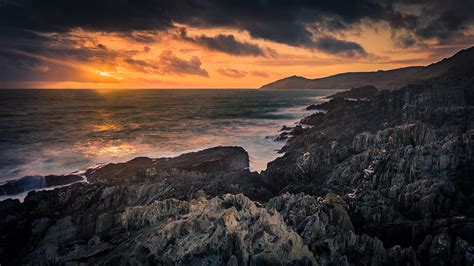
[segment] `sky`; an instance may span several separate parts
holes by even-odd
[[[67,0],[0,0],[0,88],[256,88],[275,80],[294,75],[315,78],[346,72],[387,70],[400,67],[429,64],[450,56],[459,50],[474,45],[474,0],[361,1],[235,0]]]

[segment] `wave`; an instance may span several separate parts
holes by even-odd
[[[170,91],[151,91],[127,92],[117,91],[110,102],[103,98],[88,98],[89,104],[83,104],[82,92],[77,92],[73,95],[65,91],[55,97],[41,100],[41,95],[35,95],[37,107],[41,110],[41,117],[36,113],[26,118],[5,132],[0,132],[0,139],[7,140],[0,143],[0,161],[5,162],[0,169],[0,180],[9,180],[31,175],[58,175],[74,172],[78,169],[85,169],[109,162],[123,162],[140,156],[155,157],[173,157],[183,153],[221,145],[241,146],[248,151],[251,162],[251,170],[260,171],[266,168],[268,162],[281,155],[277,153],[285,142],[275,142],[264,137],[277,134],[283,125],[292,126],[312,111],[305,111],[306,106],[320,101],[319,97],[323,96],[320,91],[284,92],[252,91],[181,91],[177,93]],[[24,112],[28,107],[19,105],[6,113]],[[60,112],[50,106],[60,106],[69,112]],[[8,97],[0,100],[0,105],[8,101]],[[27,98],[29,93],[36,94],[34,90],[23,95]],[[156,101],[166,103],[157,107]],[[34,128],[30,125],[41,125]]]

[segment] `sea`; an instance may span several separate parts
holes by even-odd
[[[251,170],[260,171],[266,168],[267,163],[282,155],[276,152],[286,143],[273,141],[272,136],[276,136],[284,125],[292,127],[311,112],[304,109],[308,105],[324,101],[324,97],[335,92],[334,90],[290,90],[210,89],[139,90],[135,89],[123,90],[80,90],[2,89],[0,93],[0,183],[30,175],[57,175],[75,173],[107,163],[124,162],[139,156],[143,156],[155,158],[176,156],[183,153],[221,145],[242,146],[249,153]]]

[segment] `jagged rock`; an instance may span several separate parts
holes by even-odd
[[[273,141],[285,141],[291,136],[290,132],[285,132],[287,131],[283,132],[277,135],[273,136],[267,136],[266,139],[269,139]]]
[[[126,236],[120,233],[120,212],[131,206],[147,206],[156,201],[171,198],[187,200],[204,196],[216,196],[228,193],[238,194],[243,192],[254,199],[268,199],[272,196],[264,186],[258,174],[250,172],[248,168],[248,155],[242,148],[232,147],[218,147],[173,158],[157,159],[139,158],[123,164],[113,164],[87,172],[89,183],[79,183],[49,191],[37,191],[30,192],[23,203],[11,200],[0,202],[0,244],[1,264],[9,263],[16,264],[23,254],[38,245],[44,233],[51,242],[67,239],[66,243],[58,243],[92,256],[116,245],[114,241],[118,241]],[[58,257],[65,251],[61,248],[50,252],[40,253],[48,257]],[[93,246],[81,246],[74,241],[87,241]],[[92,237],[107,233],[107,240]],[[113,240],[115,236],[110,234],[116,234],[117,240]]]
[[[287,192],[297,193],[303,192],[321,197],[331,192],[341,195],[350,208],[349,215],[357,234],[366,234],[381,240],[387,249],[388,259],[393,260],[397,257],[399,265],[412,264],[417,260],[426,263],[431,259],[428,251],[416,254],[426,236],[430,234],[436,236],[445,230],[451,239],[465,239],[470,246],[474,240],[467,236],[472,234],[474,188],[474,109],[473,102],[474,76],[472,70],[469,74],[453,75],[418,83],[396,91],[379,93],[367,101],[349,101],[342,99],[334,99],[316,107],[328,112],[315,114],[302,121],[314,127],[303,129],[302,134],[289,140],[284,148],[286,154],[270,163],[262,178],[275,194]],[[465,261],[469,257],[451,252],[449,256],[439,255],[435,263],[453,264],[454,260]]]
[[[319,265],[349,265],[353,264],[364,265],[382,265],[386,259],[386,252],[381,241],[376,238],[372,238],[366,235],[357,235],[349,217],[347,205],[340,196],[331,193],[323,197],[316,198],[316,197],[303,194],[292,195],[288,193],[271,199],[266,205],[267,209],[272,210],[279,211],[283,216],[288,225],[292,227],[302,238],[304,242],[314,254],[315,258]]]
[[[21,261],[28,262],[33,261],[38,264],[88,263],[117,264],[150,264],[167,265],[171,264],[190,265],[219,265],[223,264],[236,265],[289,264],[310,265],[315,262],[313,255],[304,244],[300,236],[287,226],[279,212],[272,213],[257,205],[242,194],[234,195],[226,194],[221,198],[217,197],[210,199],[201,198],[188,201],[181,201],[174,199],[153,202],[145,206],[130,207],[115,216],[119,222],[107,230],[96,230],[94,235],[86,238],[80,234],[81,218],[68,216],[58,220],[50,227],[34,249],[26,254]],[[107,241],[110,237],[114,239]]]
[[[291,131],[285,131],[276,136],[272,137],[273,141],[284,141],[291,137],[293,137],[302,134],[303,128],[301,125],[296,125],[296,126],[292,128],[289,128],[287,129]]]
[[[282,131],[289,131],[293,128],[291,127],[289,127],[285,125],[279,130]]]
[[[370,98],[374,96],[379,92],[377,88],[373,86],[369,85],[367,86],[353,88],[347,91],[344,91],[336,93],[327,97],[328,98],[335,98],[362,99],[366,99]]]
[[[305,109],[310,110],[319,110],[318,114],[319,113],[323,113],[323,114],[329,111],[340,110],[342,110],[348,107],[352,106],[356,106],[360,103],[359,102],[353,101],[343,98],[338,97],[326,102],[324,102],[320,104],[312,104]],[[308,123],[306,124],[310,125],[312,124]],[[307,121],[306,119],[303,121]]]

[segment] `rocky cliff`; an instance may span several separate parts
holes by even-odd
[[[302,120],[307,126],[294,129],[284,149],[285,154],[268,165],[267,170],[260,174],[248,171],[248,154],[240,147],[219,147],[170,158],[137,158],[125,163],[111,164],[85,172],[89,183],[82,182],[50,191],[30,192],[23,203],[13,199],[0,202],[0,264],[75,265],[93,264],[114,265],[384,265],[474,265],[474,112],[474,72],[457,72],[407,86],[397,91],[382,91],[363,101],[355,101],[337,97],[314,108],[324,110]]]
[[[450,75],[408,86],[398,91],[380,93],[365,101],[349,101],[342,99],[334,99],[317,107],[328,112],[319,112],[301,121],[312,126],[303,130],[301,134],[289,140],[285,148],[286,154],[271,163],[262,176],[274,194],[305,192],[312,195],[324,196],[328,193],[336,193],[348,206],[350,219],[356,233],[369,235],[380,240],[385,248],[391,248],[385,253],[402,252],[397,255],[411,260],[410,265],[426,264],[443,265],[463,265],[468,261],[472,264],[474,213],[472,202],[474,195],[474,74]],[[457,255],[456,246],[465,246],[461,258]]]

